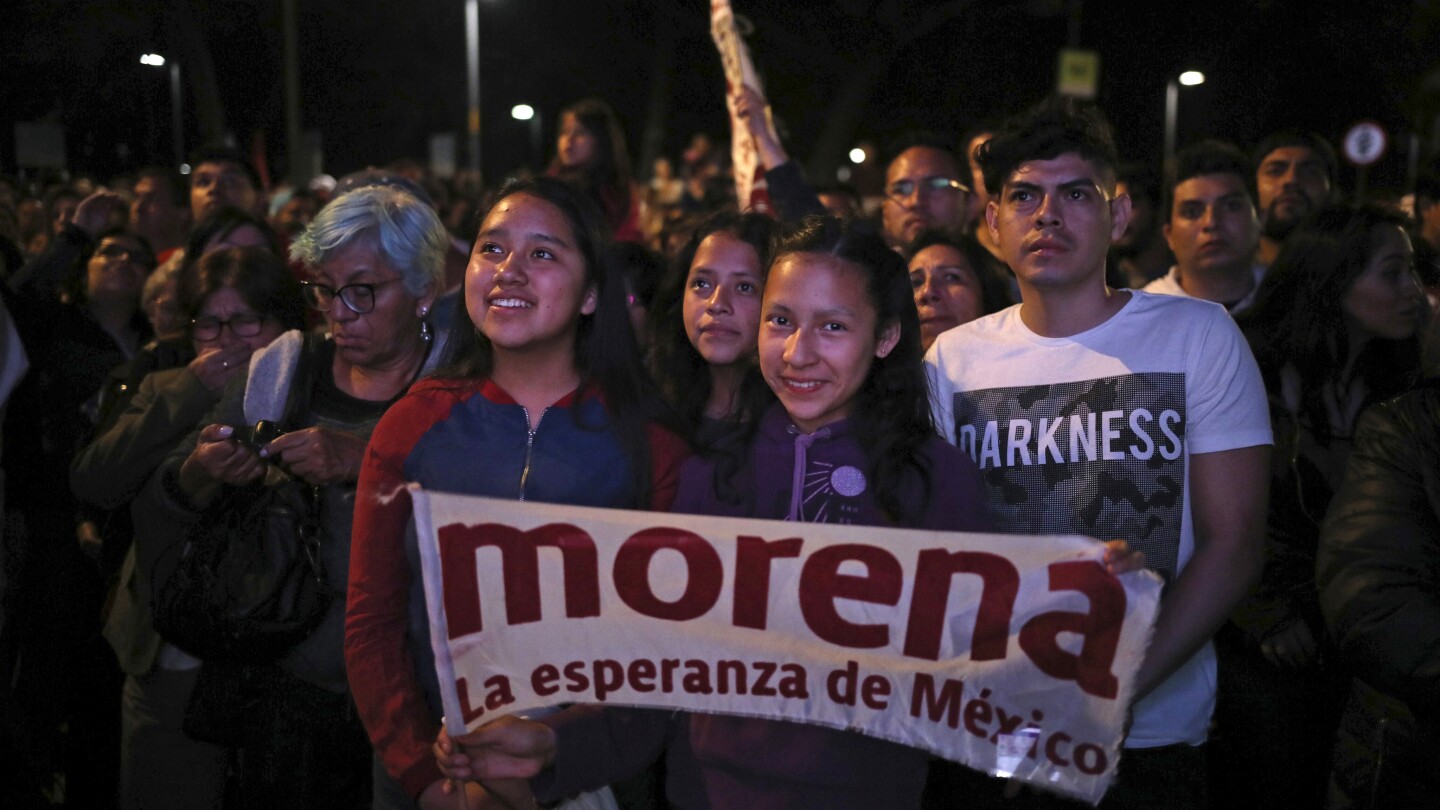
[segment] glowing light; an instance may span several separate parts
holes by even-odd
[[[140,56],[140,63],[145,65],[154,66],[164,66],[166,62],[165,58],[158,54],[148,53]]]
[[[1180,74],[1179,79],[1180,84],[1187,86],[1193,86],[1202,84],[1205,80],[1205,76],[1200,71],[1186,71]]]
[[[858,147],[849,151],[849,158],[853,164],[861,164],[866,160],[867,156],[864,150]]]
[[[511,114],[515,120],[526,121],[530,120],[534,117],[535,113],[534,109],[529,104],[519,104],[512,107]]]

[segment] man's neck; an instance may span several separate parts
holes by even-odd
[[[1022,302],[1020,316],[1023,323],[1035,334],[1049,338],[1069,337],[1092,329],[1108,321],[1129,301],[1131,296],[1128,291],[1112,289],[1102,284],[1091,284],[1076,288],[1034,288],[1021,283]]]
[[[1255,278],[1253,266],[1249,262],[1238,265],[1211,269],[1203,272],[1197,269],[1187,270],[1177,266],[1177,281],[1183,290],[1192,297],[1221,304],[1230,305],[1246,297],[1255,287]]]
[[[1283,244],[1283,241],[1264,236],[1262,234],[1257,257],[1257,263],[1264,267],[1268,268],[1273,264],[1279,253]]]

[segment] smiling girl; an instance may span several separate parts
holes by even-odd
[[[346,655],[354,697],[382,766],[376,769],[376,807],[428,806],[440,800],[441,775],[429,750],[440,727],[440,700],[427,627],[407,481],[435,490],[532,501],[621,508],[667,508],[673,497],[683,443],[648,417],[656,397],[641,366],[628,315],[623,280],[604,263],[601,216],[580,193],[556,179],[508,184],[482,221],[465,279],[465,302],[473,328],[456,330],[449,369],[415,386],[379,423],[364,458],[357,497],[346,633]]]
[[[716,459],[693,458],[684,465],[674,512],[966,531],[984,530],[988,526],[975,467],[968,457],[943,442],[933,430],[909,279],[903,261],[877,237],[835,219],[811,218],[781,242],[760,304],[759,366],[779,401],[745,426],[744,437]],[[930,755],[920,750],[842,730],[752,718],[576,706],[538,722],[507,718],[464,738],[466,752],[442,761],[455,777],[471,776],[469,755],[476,756],[476,772],[489,776],[541,775],[532,784],[542,799],[559,797],[636,771],[663,749],[667,760],[667,799],[681,808],[828,807],[832,808],[917,807]],[[530,773],[494,772],[474,743],[507,745],[518,740]]]

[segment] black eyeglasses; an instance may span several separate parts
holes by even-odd
[[[304,296],[308,304],[313,308],[320,311],[328,311],[337,296],[351,310],[357,314],[366,314],[374,310],[375,302],[375,288],[402,280],[397,278],[379,282],[350,284],[337,289],[317,282],[305,281],[301,283]]]
[[[235,337],[252,337],[259,334],[266,319],[256,314],[248,313],[236,315],[226,321],[211,317],[204,317],[193,319],[191,325],[192,336],[197,340],[206,341],[218,339],[223,328],[228,327]]]
[[[965,192],[969,189],[958,180],[945,177],[931,177],[918,180],[901,180],[891,184],[886,189],[885,194],[892,199],[901,200],[908,198],[918,190],[922,194],[928,194],[953,191]]]

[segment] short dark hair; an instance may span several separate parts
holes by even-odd
[[[189,164],[192,168],[192,179],[194,169],[207,162],[218,163],[229,163],[238,166],[246,176],[254,190],[259,191],[264,189],[258,172],[243,153],[236,149],[224,146],[207,146],[202,147],[191,154]]]
[[[1097,107],[1080,103],[1068,97],[1053,97],[1006,121],[1001,130],[976,150],[975,157],[982,171],[987,192],[997,197],[1010,175],[1023,163],[1034,160],[1050,160],[1072,152],[1093,164],[1100,173],[1103,184],[1113,190],[1118,157],[1111,127]]]
[[[1214,139],[1207,139],[1187,146],[1177,153],[1171,177],[1167,183],[1164,202],[1166,222],[1170,221],[1173,207],[1175,190],[1179,184],[1198,176],[1224,174],[1234,175],[1245,189],[1253,205],[1255,201],[1253,177],[1246,156],[1238,147],[1231,143]]]
[[[258,315],[275,318],[286,330],[303,328],[305,311],[299,282],[275,253],[256,247],[233,247],[207,253],[181,271],[177,284],[177,297],[180,308],[187,318],[194,319],[212,294],[223,288],[233,288]]]
[[[942,152],[952,158],[958,170],[966,165],[958,156],[953,141],[935,132],[927,130],[907,130],[888,143],[883,153],[885,171],[902,154],[910,149],[920,147],[933,149]],[[962,183],[967,178],[961,177]]]
[[[966,168],[971,170],[974,166],[974,158],[968,147],[972,140],[982,135],[993,136],[998,130],[1001,123],[999,119],[987,118],[977,122],[968,129],[962,132],[958,143],[959,151],[962,152]]]
[[[1273,133],[1262,140],[1251,154],[1251,180],[1252,184],[1265,158],[1272,152],[1279,148],[1299,146],[1308,148],[1321,157],[1326,167],[1327,177],[1333,193],[1338,186],[1339,163],[1336,153],[1332,145],[1319,134],[1295,128],[1290,128]]]

